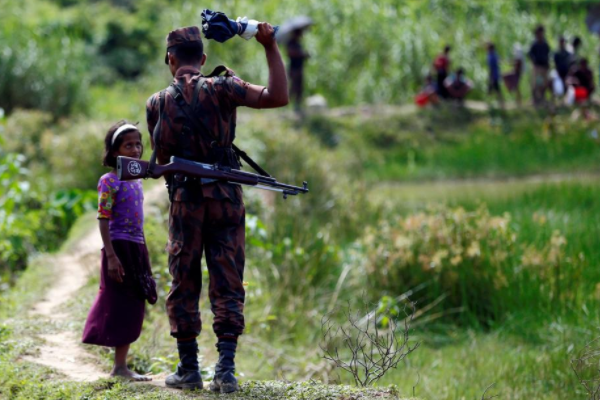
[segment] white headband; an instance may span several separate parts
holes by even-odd
[[[133,130],[131,129],[138,131],[138,130],[137,126],[130,124],[125,124],[117,129],[113,135],[112,138],[111,145],[114,145],[115,142],[117,137],[123,132],[129,130]]]

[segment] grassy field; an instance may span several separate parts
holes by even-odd
[[[544,310],[534,310],[535,306],[529,303],[518,304],[520,309],[511,311],[502,322],[492,326],[491,330],[467,331],[450,327],[442,327],[423,334],[425,343],[430,343],[409,359],[410,371],[416,370],[422,378],[422,390],[418,395],[427,398],[438,398],[440,393],[446,393],[445,398],[472,398],[478,394],[473,387],[466,389],[466,382],[495,383],[493,392],[510,399],[547,398],[588,398],[571,369],[571,362],[588,342],[596,338],[600,322],[597,304],[598,294],[598,265],[600,253],[598,249],[598,196],[600,188],[595,177],[571,177],[558,182],[552,180],[469,183],[436,183],[416,185],[396,185],[382,189],[379,199],[400,213],[412,213],[429,205],[441,202],[474,211],[484,203],[495,216],[510,212],[511,220],[520,237],[527,237],[530,243],[544,243],[557,229],[566,237],[565,254],[582,262],[578,268],[569,271],[574,265],[562,265],[556,289],[562,292],[563,301],[555,301]],[[394,382],[406,390],[414,384],[414,375],[396,374],[388,382]],[[533,285],[519,288],[519,295],[539,289]],[[501,300],[511,302],[507,297]]]
[[[393,383],[401,395],[429,399],[479,399],[487,387],[494,384],[487,394],[514,399],[546,398],[551,399],[585,399],[586,395],[571,369],[570,362],[587,343],[596,337],[600,319],[596,294],[597,271],[592,267],[598,261],[597,230],[598,185],[585,179],[557,183],[540,183],[527,186],[517,183],[496,183],[494,189],[505,194],[499,199],[488,183],[479,193],[474,187],[466,196],[463,190],[444,191],[444,196],[436,197],[425,187],[418,189],[411,187],[411,197],[420,199],[420,206],[402,201],[408,194],[398,186],[394,214],[411,216],[428,207],[427,203],[447,202],[451,206],[462,206],[467,210],[476,210],[484,201],[495,216],[511,212],[511,223],[525,242],[535,244],[546,243],[554,230],[560,230],[567,239],[565,254],[583,254],[586,262],[582,277],[573,280],[567,270],[562,273],[561,286],[564,292],[577,291],[576,297],[566,296],[542,309],[537,304],[518,304],[501,319],[486,326],[464,327],[440,304],[417,319],[411,338],[423,345],[396,370],[389,374],[378,384],[382,387]],[[325,291],[309,296],[298,294],[298,303],[281,295],[279,287],[272,287],[253,270],[255,259],[249,258],[249,297],[247,305],[248,331],[242,338],[239,360],[239,372],[243,380],[280,379],[293,380],[316,379],[332,383],[351,383],[351,377],[336,370],[322,358],[322,352],[314,345],[321,340],[318,328],[319,302],[331,300],[331,294]],[[131,362],[139,371],[169,372],[176,362],[173,341],[168,334],[168,324],[161,306],[153,306],[142,336],[134,346]],[[202,334],[200,343],[204,373],[210,377],[215,359],[213,334],[207,331]],[[76,326],[81,328],[87,306],[94,298],[97,282],[93,280],[72,306],[81,317]],[[514,293],[523,296],[530,290],[530,298],[539,299],[538,286],[494,294],[503,302]],[[149,238],[164,235],[163,222],[154,220],[147,226]],[[210,326],[212,319],[204,296],[201,303],[206,326]],[[344,288],[341,297],[357,292],[350,281]],[[100,351],[108,369],[111,354]],[[295,312],[283,306],[290,303],[296,306]],[[155,256],[156,263],[164,262],[164,256]],[[263,264],[260,274],[267,273]]]
[[[584,53],[595,54],[595,42],[584,26],[585,1],[568,3],[455,1],[318,2],[314,0],[253,3],[239,0],[204,4],[227,12],[282,21],[294,14],[310,14],[317,22],[305,41],[312,56],[308,65],[308,93],[323,93],[331,105],[349,106],[297,120],[289,112],[241,111],[235,141],[284,183],[310,182],[310,194],[285,201],[247,189],[247,330],[241,341],[237,371],[245,385],[239,398],[355,398],[353,388],[315,384],[353,384],[352,378],[323,359],[321,317],[348,305],[357,311],[364,304],[381,311],[380,327],[401,316],[406,292],[417,302],[417,316],[410,331],[411,342],[422,345],[377,384],[391,397],[448,400],[500,397],[514,399],[583,399],[588,397],[569,364],[597,334],[600,323],[599,251],[600,186],[597,178],[600,147],[597,121],[579,121],[565,108],[552,115],[525,107],[504,112],[443,107],[429,110],[394,105],[411,99],[434,56],[446,42],[454,44],[453,63],[464,65],[477,86],[473,98],[483,98],[486,76],[484,42],[495,40],[506,72],[513,43],[528,44],[535,23],[546,23],[551,43],[558,34],[583,35]],[[78,235],[93,227],[94,214],[86,214],[99,175],[105,172],[100,163],[102,137],[109,125],[122,118],[138,121],[145,132],[145,99],[171,80],[160,57],[165,33],[173,27],[198,23],[200,8],[190,1],[176,1],[168,8],[157,0],[134,2],[9,0],[0,18],[0,38],[12,49],[26,49],[20,65],[13,50],[0,53],[0,105],[8,113],[0,119],[0,179],[11,188],[0,196],[0,255],[4,255],[0,289],[0,396],[11,399],[110,398],[168,398],[167,392],[111,380],[88,384],[65,383],[57,373],[20,360],[34,350],[36,335],[57,328],[23,316],[52,280],[52,258],[39,252],[68,247]],[[130,364],[140,372],[166,373],[175,369],[176,353],[162,305],[170,284],[165,254],[166,206],[149,214],[145,228],[160,293],[159,304],[150,308],[141,339],[132,346]],[[263,55],[254,44],[236,40],[223,45],[208,44],[209,68],[225,62],[250,82],[266,83]],[[68,306],[77,317],[68,328],[79,333],[99,283],[95,276]],[[216,358],[213,333],[206,331],[200,337],[203,373],[210,378]],[[111,351],[87,347],[101,356],[104,369],[110,368]],[[212,322],[205,294],[201,302],[207,328]],[[595,377],[594,363],[581,366],[584,376]],[[69,238],[67,229],[82,214]],[[303,383],[263,382],[276,379]],[[526,70],[522,90],[529,84]]]
[[[351,384],[353,379],[322,359],[320,318],[334,307],[359,306],[361,297],[378,307],[422,282],[430,283],[412,297],[426,311],[415,320],[410,339],[423,345],[378,384],[384,387],[393,383],[400,395],[436,399],[479,398],[490,384],[488,395],[498,393],[509,398],[586,398],[569,363],[595,334],[600,319],[597,304],[598,223],[599,193],[592,156],[574,165],[566,162],[580,150],[590,152],[586,124],[573,125],[575,139],[567,132],[538,141],[538,147],[570,149],[556,152],[551,161],[535,160],[542,172],[530,177],[490,180],[485,170],[489,160],[513,153],[516,165],[524,167],[514,175],[527,175],[533,171],[518,161],[523,136],[543,137],[543,117],[517,115],[507,146],[489,146],[496,156],[480,159],[480,167],[459,166],[471,180],[446,179],[415,183],[422,166],[417,165],[411,174],[380,181],[369,174],[362,154],[375,154],[377,148],[367,137],[389,136],[392,144],[380,151],[400,151],[406,142],[420,141],[424,132],[397,126],[420,126],[428,116],[354,118],[314,117],[302,125],[278,114],[249,112],[241,114],[240,146],[255,155],[284,182],[310,182],[311,193],[301,198],[263,200],[257,191],[246,190],[246,204],[248,211],[247,332],[242,338],[239,360],[240,377],[247,382],[266,379],[307,380]],[[142,336],[132,349],[131,365],[141,372],[165,373],[173,369],[177,359],[161,303],[169,287],[164,248],[166,233],[165,207],[147,217],[146,231],[155,272],[160,283],[161,299],[150,311]],[[460,160],[461,148],[479,134],[482,141],[503,139],[486,114],[470,116],[470,121],[427,141],[421,148],[436,147],[446,160]],[[79,332],[98,285],[95,277],[70,306],[78,317],[73,328]],[[213,333],[204,332],[200,341],[205,375],[210,377],[215,358]],[[393,258],[406,249],[399,246],[398,236],[410,238],[411,257]],[[384,166],[391,172],[406,160],[391,157]],[[211,316],[204,297],[201,303],[206,326],[210,326]],[[33,370],[22,383],[31,394],[30,379],[45,370]],[[447,238],[455,238],[464,244],[456,255]],[[7,338],[22,334],[14,325],[6,325]],[[3,359],[12,360],[20,354],[10,345]],[[101,355],[108,370],[111,353],[92,349]],[[475,238],[481,253],[468,255]],[[28,303],[9,291],[13,303]],[[438,269],[430,268],[437,256],[441,260]],[[34,288],[25,274],[22,285]],[[5,381],[14,387],[15,372]],[[451,259],[460,253],[460,261],[454,266]],[[69,391],[88,390],[75,384]],[[557,123],[566,124],[565,116],[558,116]],[[127,386],[116,386],[114,390],[133,390]],[[447,247],[448,255],[437,253]],[[83,139],[80,146],[91,145]],[[419,221],[418,229],[409,228]]]
[[[361,171],[366,179],[374,182],[387,181],[420,181],[483,178],[508,178],[529,175],[568,172],[599,171],[595,162],[600,154],[600,143],[596,121],[587,122],[569,117],[572,110],[562,109],[555,115],[538,113],[531,109],[516,110],[508,113],[496,110],[480,111],[443,106],[438,108],[403,115],[399,113],[368,119],[350,116],[342,118],[326,119],[317,117],[308,122],[309,130],[325,145],[336,148],[361,163]]]

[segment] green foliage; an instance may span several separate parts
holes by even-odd
[[[114,79],[137,79],[141,74],[149,71],[149,67],[154,65],[153,61],[159,59],[164,53],[164,42],[160,41],[166,34],[157,30],[161,14],[165,5],[156,1],[118,1],[112,2],[114,7],[106,8],[110,13],[119,13],[119,19],[106,19],[103,23],[103,36],[98,42],[97,57],[106,69],[113,71]],[[105,78],[107,84],[113,83]]]
[[[545,23],[550,44],[555,47],[554,38],[562,34],[572,37],[577,34],[583,38],[582,54],[595,54],[594,39],[585,26],[586,3],[582,2],[564,7],[543,5],[535,7],[507,1],[404,1],[386,0],[373,4],[365,0],[320,2],[316,0],[251,2],[247,1],[207,1],[200,6],[193,1],[183,0],[166,3],[155,0],[131,1],[76,1],[56,2],[64,7],[38,0],[19,1],[9,0],[1,19],[0,37],[9,49],[0,56],[0,67],[4,72],[0,87],[4,101],[0,105],[10,111],[15,107],[35,107],[45,109],[56,115],[64,115],[74,110],[85,110],[88,81],[110,85],[117,79],[139,78],[145,75],[157,82],[168,72],[162,61],[165,35],[173,28],[200,24],[202,8],[222,10],[232,17],[246,15],[279,24],[296,15],[309,15],[316,23],[305,37],[305,46],[311,55],[306,68],[307,93],[322,93],[332,105],[370,103],[396,103],[408,101],[422,84],[423,76],[430,71],[433,59],[448,42],[453,45],[452,58],[454,67],[463,66],[475,84],[474,98],[484,98],[488,73],[485,61],[485,43],[494,40],[502,61],[503,73],[511,68],[512,46],[518,42],[526,50],[532,40],[532,30],[537,23]],[[237,38],[222,44],[206,40],[207,70],[224,63],[233,68],[246,80],[261,84],[267,84],[267,73],[262,48],[256,43]],[[521,87],[527,98],[528,77],[526,73]]]
[[[52,127],[52,116],[50,113],[37,110],[27,111],[21,109],[17,109],[7,118],[3,136],[4,140],[3,147],[7,152],[20,154],[24,155],[27,160],[36,163],[44,162],[41,143],[44,132]]]
[[[529,309],[532,314],[549,309],[555,304],[574,299],[577,291],[577,281],[572,278],[579,273],[581,267],[575,260],[567,259],[564,248],[567,240],[556,230],[548,242],[539,247],[519,237],[518,232],[511,224],[511,215],[494,216],[483,205],[473,212],[467,212],[462,208],[451,209],[443,208],[433,209],[404,217],[383,219],[379,224],[368,230],[360,243],[366,256],[360,268],[366,273],[371,298],[378,299],[382,292],[395,298],[419,286],[416,295],[424,305],[442,298],[442,309],[452,312],[460,311],[460,319],[465,322],[474,321],[485,326],[500,321],[509,314]],[[571,282],[568,288],[559,291],[561,278]]]
[[[5,129],[5,148],[7,152],[19,153],[25,155],[27,167],[32,170],[35,176],[48,176],[48,187],[52,186],[61,189],[73,189],[91,190],[96,188],[99,177],[111,169],[101,165],[104,152],[104,137],[109,128],[114,122],[77,117],[53,123],[51,115],[45,112],[24,110],[17,110],[7,118]]]
[[[555,48],[554,38],[561,34],[571,36],[576,34],[582,36],[585,54],[594,54],[594,39],[585,26],[585,4],[573,5],[567,10],[558,11],[550,7],[521,7],[515,1],[472,1],[452,0],[404,1],[388,0],[375,3],[364,0],[322,2],[317,0],[288,1],[239,2],[207,2],[200,8],[190,1],[181,1],[168,10],[173,25],[185,26],[199,23],[201,9],[205,7],[224,11],[232,16],[243,15],[253,16],[278,24],[295,15],[309,15],[316,23],[305,36],[305,46],[311,55],[306,68],[307,92],[323,94],[331,104],[396,103],[410,99],[422,84],[423,78],[431,69],[433,59],[447,43],[453,46],[452,67],[463,66],[476,87],[473,97],[484,98],[488,73],[485,61],[485,43],[495,41],[505,72],[510,68],[513,44],[518,43],[526,50],[533,39],[532,30],[539,23],[546,23],[548,39]],[[208,43],[209,66],[224,62],[232,66],[243,77],[253,82],[267,82],[263,56],[257,47],[240,40],[232,40],[224,44]],[[522,89],[527,96],[528,78],[525,73]]]
[[[0,107],[9,112],[16,108],[34,108],[50,112],[56,117],[65,116],[72,112],[85,110],[88,84],[90,79],[88,74],[89,66],[89,55],[83,42],[75,35],[51,17],[41,22],[33,18],[27,13],[38,13],[42,10],[37,3],[8,1],[3,3],[3,11],[0,15],[0,39],[5,49],[0,54]],[[56,9],[47,13],[53,16]]]
[[[104,42],[99,49],[100,55],[104,58],[104,62],[111,68],[115,70],[121,77],[129,79],[138,77],[145,69],[150,59],[154,57],[158,51],[158,46],[152,42],[149,33],[149,28],[142,28],[134,27],[129,31],[125,30],[129,27],[124,26],[116,21],[112,21],[107,26],[107,36]]]
[[[107,172],[111,169],[101,165],[104,151],[104,137],[112,123],[103,121],[98,121],[78,118],[61,122],[45,133],[40,142],[41,150],[41,159],[45,160],[45,167],[52,172],[53,179],[57,187],[95,190],[100,176]]]
[[[345,121],[337,130],[340,140],[339,146],[348,150],[356,149],[356,157],[365,168],[365,177],[371,181],[391,180],[398,181],[439,180],[453,178],[502,177],[561,172],[589,171],[594,169],[594,162],[600,154],[600,141],[594,132],[596,128],[593,122],[574,121],[562,113],[553,117],[540,117],[532,111],[515,112],[501,116],[499,124],[493,115],[473,113],[466,110],[457,110],[451,115],[451,109],[442,108],[429,113],[421,113],[407,116],[395,115],[367,121]]]
[[[94,189],[99,176],[107,170],[100,163],[103,145],[102,132],[109,124],[86,121],[82,119],[75,121],[65,121],[56,126],[52,125],[52,115],[46,112],[17,110],[7,119],[3,129],[2,149],[0,153],[0,179],[5,189],[0,195],[0,280],[5,281],[13,278],[13,272],[24,268],[30,256],[37,252],[54,250],[59,246],[78,217],[96,207],[96,193]]]
[[[4,189],[0,195],[0,281],[4,281],[13,277],[12,272],[25,268],[30,256],[37,251],[49,251],[57,248],[68,232],[70,227],[79,216],[95,207],[96,199],[95,192],[88,192],[75,189],[46,193],[38,189],[39,185],[28,169],[24,166],[26,158],[22,155],[10,154],[2,155],[0,152],[0,181]]]
[[[157,290],[160,297],[165,297],[169,290],[171,281],[170,278],[168,263],[168,255],[165,249],[168,236],[166,215],[162,213],[149,216],[145,216],[144,225],[144,231],[154,277],[157,282]]]

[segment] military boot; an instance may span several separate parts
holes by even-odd
[[[199,368],[197,353],[198,353],[198,346],[196,340],[188,342],[178,342],[177,344],[180,361],[178,364],[176,373],[169,375],[165,380],[166,387],[190,390],[199,389],[203,389],[203,384]]]
[[[219,353],[219,360],[215,367],[215,374],[213,380],[210,385],[210,390],[222,393],[229,393],[237,391],[239,388],[237,380],[234,375],[235,371],[235,365],[234,361],[237,345],[235,342],[219,342],[217,346]]]

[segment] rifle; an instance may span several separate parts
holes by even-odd
[[[152,178],[156,179],[166,174],[170,174],[179,173],[199,178],[201,184],[206,184],[219,181],[256,187],[261,189],[275,191],[283,193],[283,198],[286,199],[288,195],[295,195],[309,192],[307,182],[303,182],[303,186],[299,187],[278,182],[275,178],[234,169],[216,164],[207,164],[188,160],[172,156],[169,164],[161,165],[155,164],[151,174],[149,171],[150,162],[127,157],[117,156],[117,173],[119,180],[125,181],[143,178]]]

